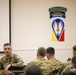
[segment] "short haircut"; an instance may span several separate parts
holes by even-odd
[[[46,49],[46,53],[51,54],[49,55],[54,55],[55,53],[55,49],[53,47],[49,47]]]
[[[10,43],[6,43],[2,46],[7,46],[7,45],[11,46],[11,44]]]
[[[76,64],[76,56],[75,54],[72,58],[72,63],[75,64]]]
[[[45,48],[44,47],[40,47],[39,49],[38,47],[38,54],[41,56],[45,56]]]
[[[74,45],[73,48],[74,51],[76,51],[76,45]]]
[[[66,71],[61,74],[63,75],[76,75],[76,73],[71,71],[68,72]]]
[[[26,70],[26,71],[25,75],[42,75],[41,68],[40,70],[39,66],[35,65],[33,65],[29,66]]]

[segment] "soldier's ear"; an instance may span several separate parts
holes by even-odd
[[[37,52],[37,56],[38,58],[38,54]]]

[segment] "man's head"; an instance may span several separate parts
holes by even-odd
[[[61,74],[63,75],[76,75],[76,72],[68,71],[70,72],[66,71]]]
[[[35,65],[32,65],[28,67],[26,71],[25,75],[42,75],[41,68],[40,70],[39,66]]]
[[[10,44],[8,43],[6,43],[3,45],[4,51],[6,55],[7,56],[11,55],[11,53],[12,49]]]
[[[38,47],[37,56],[38,57],[45,57],[45,48],[44,47],[40,47],[39,49]]]
[[[74,45],[73,48],[73,56],[76,55],[76,45]]]
[[[51,59],[53,56],[54,58],[55,50],[53,47],[48,47],[46,50],[46,55],[47,59]]]
[[[73,68],[76,68],[76,56],[75,54],[72,58],[72,64]]]

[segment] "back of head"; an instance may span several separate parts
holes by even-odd
[[[76,55],[76,45],[74,45],[73,48],[73,56]]]
[[[75,64],[76,66],[76,56],[75,54],[72,58],[72,64]]]
[[[55,53],[55,49],[53,47],[49,47],[46,49],[46,53],[51,54],[49,55],[54,55]]]
[[[38,47],[38,53],[39,55],[44,57],[45,55],[45,48],[44,47],[40,47],[39,49]]]
[[[25,75],[42,75],[41,70],[37,65],[32,65],[28,67],[26,71]]]
[[[62,75],[76,75],[76,73],[71,71],[67,72],[63,72]]]

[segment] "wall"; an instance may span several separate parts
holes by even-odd
[[[9,32],[9,0],[0,0],[0,52],[1,52],[3,48],[3,44],[6,42],[9,42],[9,35],[10,37]]]
[[[11,20],[12,26],[11,24],[12,29],[11,30],[12,34],[11,34],[12,39],[11,40],[13,49],[16,50],[34,50],[41,46],[44,46],[46,49],[48,46],[52,46],[56,48],[54,49],[63,49],[68,50],[72,48],[72,46],[76,44],[76,37],[74,33],[76,32],[75,27],[76,29],[76,23],[75,21],[76,17],[75,12],[76,12],[75,8],[76,4],[75,5],[76,1],[76,0],[70,0],[68,4],[68,0],[63,0],[65,1],[59,0],[61,1],[57,0],[12,0],[11,7],[12,8],[11,11]],[[65,22],[65,41],[63,42],[52,42],[51,39],[51,33],[52,35],[51,26],[51,19],[48,17],[50,17],[49,12],[49,8],[53,7],[55,6],[59,6],[67,8],[67,12],[65,13],[66,17]]]
[[[35,59],[36,57],[36,52],[38,48],[38,47],[43,46],[46,48],[49,46],[51,46],[55,47],[56,51],[56,58],[60,60],[61,61],[66,61],[68,57],[72,57],[72,47],[75,43],[76,39],[75,40],[76,36],[74,34],[76,31],[75,32],[76,24],[75,26],[76,22],[75,21],[76,17],[75,13],[76,9],[75,11],[76,4],[76,0],[70,0],[68,3],[68,0],[11,0],[12,4],[11,2],[11,6],[11,33],[12,31],[11,36],[12,34],[11,39],[12,44],[13,52],[21,56],[23,59],[25,63],[26,64],[31,61]],[[48,9],[51,7],[55,7],[53,6],[62,6],[67,8],[69,10],[66,13],[66,17],[65,21],[66,19],[65,28],[66,32],[65,37],[65,43],[60,43],[56,42],[56,43],[51,42],[51,38],[50,27],[51,29],[50,24],[51,26],[50,22]]]

